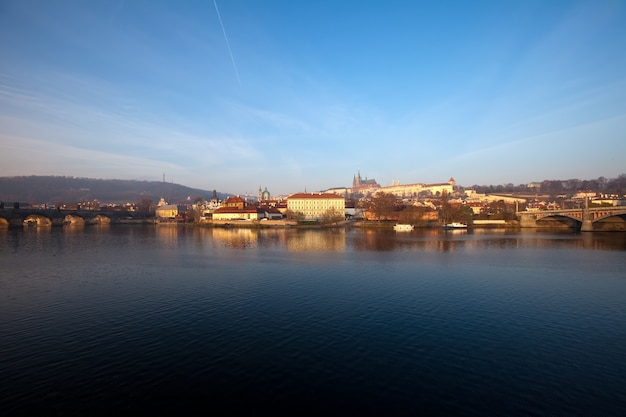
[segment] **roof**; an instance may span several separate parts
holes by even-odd
[[[379,187],[382,188],[387,188],[404,187],[408,188],[409,187],[413,187],[417,186],[424,187],[428,185],[424,183],[411,183],[409,184],[394,184],[394,185]]]
[[[259,210],[262,211],[269,213],[282,213],[277,208],[269,206],[261,206],[260,205]]]
[[[343,196],[337,194],[331,193],[297,193],[288,197],[288,199],[337,199],[346,200]]]
[[[169,204],[171,205],[166,205],[158,206],[156,209],[156,211],[173,210],[178,210],[178,206],[177,205],[173,205]]]
[[[236,197],[231,197],[227,198],[224,202],[224,204],[236,203],[245,202],[245,200],[239,196],[234,196]]]
[[[214,213],[261,213],[265,210],[263,210],[255,206],[248,206],[241,209],[240,209],[236,207],[221,207],[215,210]]]

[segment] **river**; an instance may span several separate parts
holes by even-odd
[[[301,230],[233,229],[118,225],[0,230],[0,408],[5,415],[221,414],[274,412],[300,414],[417,415],[625,415],[626,398],[626,234],[496,230],[450,231],[425,230],[401,233],[352,229]]]

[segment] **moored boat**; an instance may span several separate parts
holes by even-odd
[[[394,230],[397,231],[412,231],[414,228],[414,226],[409,224],[398,224],[394,225]]]
[[[463,222],[453,222],[451,223],[446,224],[442,227],[445,229],[467,229],[467,224]]]

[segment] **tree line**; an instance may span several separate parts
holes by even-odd
[[[578,191],[588,190],[600,193],[623,195],[626,193],[626,174],[621,174],[617,177],[608,179],[602,176],[595,179],[583,180],[578,179],[556,180],[543,180],[535,191],[545,194],[556,195],[564,193],[574,193]],[[490,194],[497,193],[526,193],[530,190],[528,184],[522,184],[516,185],[510,183],[498,185],[475,185],[466,188],[474,189],[478,193]]]

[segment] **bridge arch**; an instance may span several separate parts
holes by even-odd
[[[95,216],[93,220],[95,224],[100,224],[102,225],[107,224],[107,225],[111,223],[111,218],[105,215],[99,214]]]
[[[63,219],[63,225],[81,226],[85,224],[85,221],[83,217],[73,214],[67,214]]]
[[[47,227],[52,227],[52,220],[49,218],[39,214],[31,214],[24,218],[23,223],[24,226]]]
[[[579,217],[572,215],[571,215],[564,213],[553,213],[555,214],[550,214],[539,216],[538,215],[537,221],[539,221],[543,219],[554,217],[560,217],[569,218],[576,221],[580,222],[582,221]]]
[[[592,221],[593,230],[602,231],[626,231],[626,211],[622,212],[617,212],[611,213],[601,216],[597,218]]]
[[[540,226],[543,224],[551,223],[554,227],[572,227],[570,228],[580,227],[582,223],[581,219],[571,215],[555,213],[556,214],[550,214],[537,218],[536,222]]]
[[[594,222],[599,221],[613,217],[618,217],[625,218],[626,216],[626,210],[623,211],[615,212],[605,214],[593,220]]]

